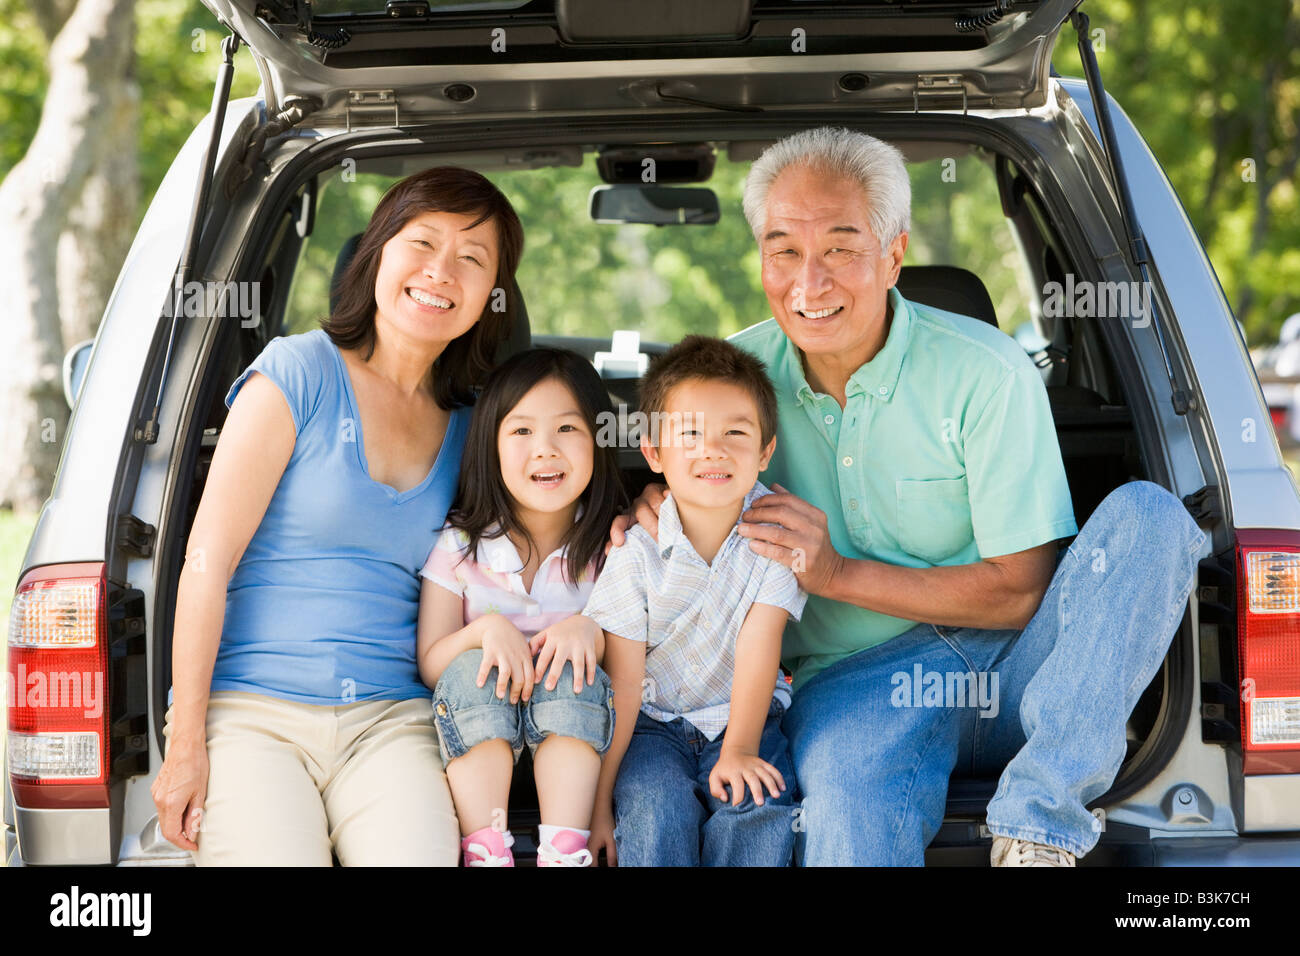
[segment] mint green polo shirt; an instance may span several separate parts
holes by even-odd
[[[1015,340],[980,320],[909,302],[891,288],[892,319],[884,348],[850,377],[843,410],[832,396],[815,392],[806,381],[799,352],[773,318],[734,334],[729,340],[764,361],[778,396],[778,438],[774,456],[760,479],[770,488],[775,482],[826,512],[831,543],[842,556],[910,567],[961,565],[1020,551],[1078,533],[1072,503],[1046,391],[1038,371]],[[902,634],[917,623],[812,595],[799,622],[786,625],[782,662],[793,672],[795,689],[833,662]]]

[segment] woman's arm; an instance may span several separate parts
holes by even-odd
[[[179,580],[172,642],[172,678],[174,701],[166,756],[153,790],[163,836],[181,848],[196,849],[189,813],[201,808],[206,794],[206,716],[213,670],[223,628],[227,586],[248,544],[261,521],[292,454],[296,442],[292,413],[283,395],[271,381],[259,373],[249,377],[236,396],[221,433],[187,545],[186,559]]]

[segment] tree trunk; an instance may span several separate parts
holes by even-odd
[[[56,275],[58,239],[100,152],[99,145],[111,131],[113,87],[120,79],[131,54],[131,0],[81,0],[49,49],[49,83],[37,131],[23,159],[0,184],[0,258],[10,270],[8,341],[0,353],[0,400],[7,413],[0,417],[0,505],[29,513],[37,510],[51,488],[68,414],[61,387],[62,338]]]
[[[57,273],[59,308],[64,350],[93,337],[134,236],[139,194],[137,151],[140,95],[133,73],[134,28],[128,16],[127,58],[119,80],[107,85],[110,135],[99,138],[90,174],[60,236],[57,253]]]

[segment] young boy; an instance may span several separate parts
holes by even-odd
[[[651,469],[665,476],[669,491],[660,511],[657,542],[643,527],[632,527],[623,546],[611,552],[583,613],[605,630],[604,667],[614,689],[615,733],[600,772],[589,849],[620,865],[789,865],[794,845],[793,770],[780,722],[791,695],[778,667],[786,616],[798,620],[807,598],[789,567],[755,554],[737,530],[740,515],[769,490],[756,480],[775,450],[776,396],[760,362],[726,341],[691,335],[654,362],[641,386],[641,409],[652,423],[640,446]]]

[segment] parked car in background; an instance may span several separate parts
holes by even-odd
[[[1275,431],[1281,444],[1288,449],[1300,446],[1300,312],[1285,319],[1280,331],[1278,344],[1257,350],[1252,355]]]
[[[909,161],[918,200],[909,259],[899,283],[904,296],[1015,331],[1042,370],[1080,526],[1115,486],[1142,478],[1174,491],[1208,533],[1198,582],[1162,667],[1130,716],[1126,759],[1112,788],[1093,805],[1106,811],[1102,842],[1081,864],[1300,863],[1300,496],[1285,467],[1252,362],[1209,260],[1160,166],[1092,69],[1088,82],[1055,76],[1048,59],[1078,0],[851,2],[525,0],[429,8],[424,2],[204,0],[217,17],[251,47],[263,84],[257,97],[220,104],[176,157],[141,226],[93,344],[69,362],[70,423],[57,480],[24,559],[8,640],[11,675],[98,674],[104,707],[55,710],[13,698],[5,772],[4,847],[10,864],[188,864],[190,855],[159,839],[150,787],[161,763],[176,586],[189,531],[224,418],[226,388],[274,336],[311,329],[328,308],[328,290],[386,183],[444,162],[482,170],[517,204],[529,242],[518,281],[527,309],[511,342],[565,345],[593,358],[618,404],[633,407],[643,363],[689,331],[729,334],[728,298],[692,297],[693,281],[675,285],[670,313],[654,270],[689,266],[734,241],[733,277],[755,310],[741,325],[767,318],[738,202],[719,203],[716,224],[693,222],[687,211],[713,207],[664,195],[666,186],[729,193],[766,145],[797,130],[827,123],[863,130],[899,146]],[[982,820],[995,779],[953,778],[943,827],[926,854],[929,863],[987,865],[990,841]],[[547,235],[589,236],[591,249],[617,234],[624,259],[595,253],[568,265],[547,260]],[[946,203],[955,188],[989,219],[958,258],[947,236],[971,225]],[[537,821],[522,772],[510,808],[516,835]],[[652,477],[631,441],[620,459],[634,493]],[[640,194],[643,203],[592,202],[609,187]],[[547,289],[573,289],[566,307],[537,308]]]

